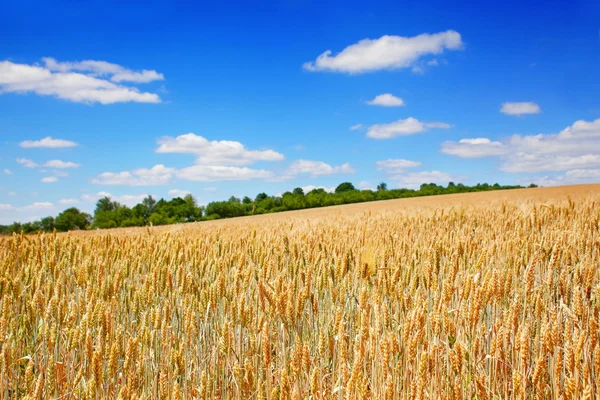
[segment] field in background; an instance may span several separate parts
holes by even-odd
[[[163,227],[125,229],[0,239],[0,389],[8,398],[266,398],[481,399],[504,398],[595,398],[599,397],[600,353],[598,322],[600,307],[600,184],[403,199]]]

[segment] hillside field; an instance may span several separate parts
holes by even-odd
[[[0,237],[0,393],[4,398],[121,399],[571,399],[600,398],[600,185],[581,185],[400,199],[170,226]]]

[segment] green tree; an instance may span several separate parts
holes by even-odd
[[[387,191],[387,183],[383,182],[381,182],[381,183],[377,185],[377,191],[381,192],[382,191]]]
[[[56,217],[55,224],[57,231],[81,230],[86,229],[90,226],[91,222],[91,217],[89,214],[85,213],[74,207],[65,210]]]
[[[52,232],[55,228],[55,221],[54,217],[50,216],[43,218],[40,222],[43,230],[47,232]]]
[[[293,189],[292,193],[295,195],[300,195],[304,196],[304,190],[300,187],[296,187],[298,188]]]
[[[356,190],[353,184],[349,182],[343,182],[336,187],[335,192],[337,194],[345,192],[352,191]]]

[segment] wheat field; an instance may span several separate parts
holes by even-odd
[[[118,399],[592,399],[600,397],[600,348],[599,333],[600,289],[600,185],[537,189],[401,200],[168,227],[0,238],[0,394],[5,398]]]

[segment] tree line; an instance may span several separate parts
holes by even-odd
[[[37,221],[22,223],[16,222],[8,226],[0,225],[0,234],[23,233],[27,234],[44,232],[115,228],[120,227],[151,226],[219,219],[287,211],[373,201],[423,196],[523,188],[517,185],[479,184],[472,186],[450,183],[445,187],[434,183],[422,184],[419,189],[388,189],[386,183],[380,183],[375,190],[357,190],[351,182],[344,182],[337,186],[334,192],[330,193],[321,188],[314,189],[306,193],[299,187],[284,193],[280,196],[270,196],[265,193],[260,193],[253,199],[247,196],[242,199],[232,196],[226,201],[214,201],[205,206],[199,206],[193,196],[177,197],[168,201],[163,199],[157,200],[150,196],[146,197],[138,204],[131,208],[105,197],[98,200],[93,216],[74,207],[66,209],[55,217],[50,216]],[[528,187],[537,187],[533,183]]]

